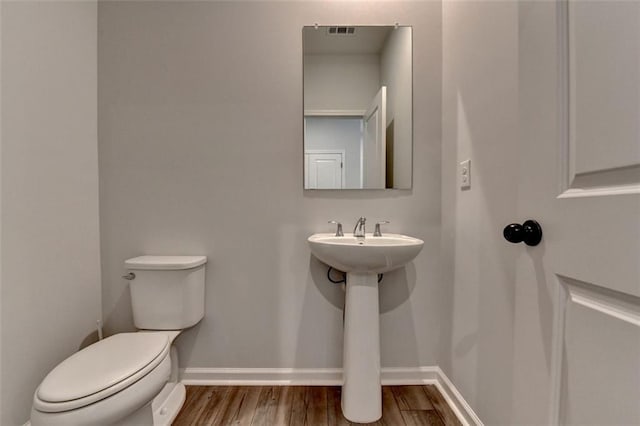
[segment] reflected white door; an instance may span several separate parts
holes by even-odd
[[[344,153],[340,152],[305,152],[305,188],[310,189],[338,189],[343,188],[344,178]]]
[[[537,219],[543,227],[543,240],[538,247],[512,247],[520,251],[515,292],[514,417],[520,423],[577,424],[640,424],[640,2],[577,2],[555,4],[546,2],[528,5],[521,11],[520,56],[520,151],[519,220]]]
[[[386,137],[386,86],[382,86],[372,101],[364,117],[363,158],[363,188],[385,188]]]

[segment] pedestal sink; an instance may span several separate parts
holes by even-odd
[[[403,266],[415,258],[425,244],[422,240],[400,234],[386,234],[377,237],[367,233],[365,237],[339,236],[332,234],[314,234],[307,239],[313,255],[323,262],[347,274],[344,330],[342,409],[345,417],[351,421],[361,423],[375,422],[382,416],[382,403],[380,373],[379,302],[377,275]]]

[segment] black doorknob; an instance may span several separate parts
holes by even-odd
[[[506,240],[512,243],[518,243],[523,242],[530,246],[534,246],[538,245],[542,238],[542,229],[538,222],[534,220],[527,220],[522,225],[515,223],[507,225],[503,231],[503,235]]]

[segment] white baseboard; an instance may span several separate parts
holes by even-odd
[[[466,401],[462,395],[439,367],[435,367],[438,369],[438,380],[435,385],[443,396],[458,418],[464,425],[472,425],[483,426],[483,423]]]
[[[187,368],[180,370],[181,382],[186,385],[199,385],[220,386],[224,385],[261,386],[287,385],[294,386],[342,386],[342,369],[301,369],[279,368]],[[381,368],[381,379],[382,385],[435,385],[463,425],[484,425],[449,379],[438,366],[399,368]]]
[[[186,385],[206,385],[215,386],[236,385],[240,386],[301,385],[337,386],[342,384],[342,369],[306,369],[272,368],[188,368],[180,370],[180,378],[182,383]]]

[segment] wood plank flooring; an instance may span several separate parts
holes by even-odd
[[[344,417],[341,410],[341,388],[336,386],[187,386],[187,394],[185,403],[173,426],[210,425],[262,425],[317,426],[352,425]],[[443,425],[449,426],[461,424],[436,387],[431,385],[423,386],[382,386],[383,406],[383,417],[373,425],[397,426],[430,425],[438,426]]]

